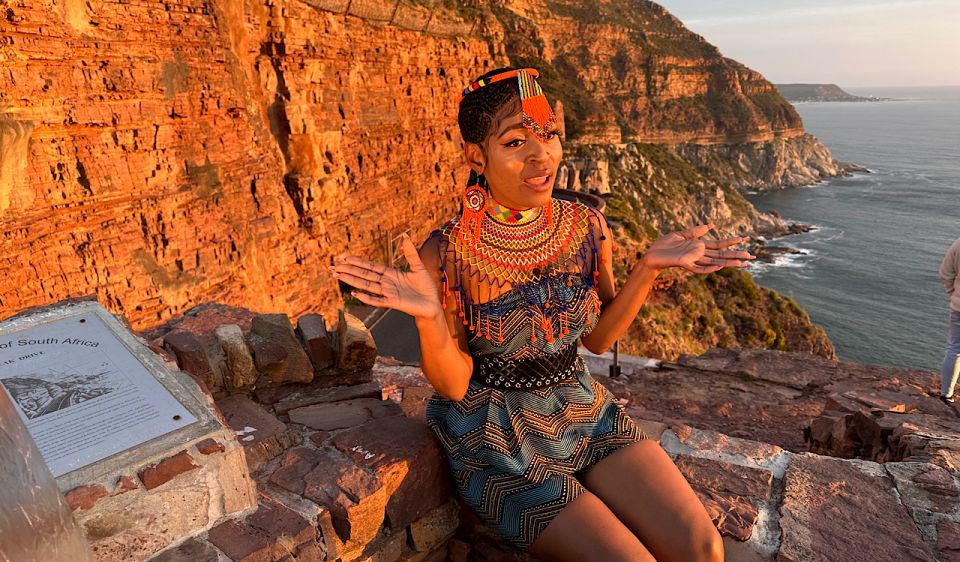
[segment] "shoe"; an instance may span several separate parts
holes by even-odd
[[[955,394],[949,397],[942,395],[939,396],[940,400],[946,404],[946,405],[950,406],[954,405],[957,401],[957,398]]]

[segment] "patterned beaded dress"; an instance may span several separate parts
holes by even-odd
[[[593,464],[622,447],[646,437],[590,373],[578,353],[563,373],[542,373],[550,385],[539,388],[505,388],[486,384],[474,372],[464,399],[454,402],[434,393],[427,405],[427,422],[444,446],[459,494],[478,516],[519,548],[526,550],[564,506],[585,490],[577,478]],[[484,242],[493,255],[481,256],[457,243],[457,218],[430,234],[437,237],[444,292],[455,291],[459,314],[467,328],[470,352],[476,364],[480,357],[506,361],[557,356],[564,350],[575,353],[577,340],[595,326],[601,306],[595,285],[599,273],[602,214],[585,204],[554,199],[548,212],[553,213],[551,222],[522,216],[498,206],[484,217],[495,239]],[[494,275],[484,276],[484,260],[508,259],[510,244],[542,248],[552,259],[548,264],[519,264],[535,274],[512,279],[511,287],[483,303],[472,298],[468,289],[470,278],[493,282]]]

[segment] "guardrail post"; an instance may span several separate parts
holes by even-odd
[[[390,18],[389,23],[392,24],[398,10],[400,4],[400,0],[397,0],[393,11]]]
[[[435,12],[435,8],[434,10],[431,10],[430,16],[429,16],[427,21],[422,30],[422,32],[426,32],[429,27],[429,25],[433,18]]]

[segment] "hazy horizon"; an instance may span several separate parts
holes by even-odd
[[[842,5],[824,0],[809,0],[800,5],[782,0],[655,0],[683,22],[685,26],[717,47],[723,55],[736,60],[761,73],[773,83],[831,83],[846,88],[922,87],[960,87],[960,58],[949,55],[960,51],[960,0],[849,0]]]

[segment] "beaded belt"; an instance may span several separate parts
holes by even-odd
[[[504,359],[498,355],[481,355],[474,358],[473,378],[485,386],[507,389],[524,389],[548,387],[570,378],[574,373],[576,360],[578,356],[576,343],[572,343],[556,353],[548,356],[517,359]]]

